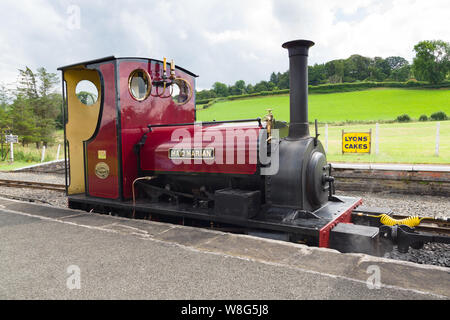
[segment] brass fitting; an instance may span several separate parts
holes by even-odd
[[[272,109],[267,109],[265,110],[269,113],[268,114],[264,116],[263,120],[267,122],[266,126],[268,137],[266,141],[266,142],[270,142],[272,138],[271,132],[274,125],[274,118],[272,113]]]
[[[175,79],[175,66],[173,58],[171,61],[170,70],[170,79],[173,79],[171,80]]]

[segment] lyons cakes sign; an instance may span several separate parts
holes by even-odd
[[[371,153],[371,130],[368,132],[345,132],[342,129],[342,153]]]

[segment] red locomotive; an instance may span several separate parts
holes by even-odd
[[[259,118],[228,121],[196,122],[195,74],[172,63],[168,69],[166,61],[142,58],[119,58],[111,57],[79,63],[59,68],[63,74],[63,93],[65,101],[65,140],[70,166],[66,165],[66,185],[70,207],[101,212],[114,212],[131,217],[196,223],[220,226],[238,226],[251,233],[257,230],[262,235],[347,251],[379,253],[382,239],[378,227],[348,224],[352,219],[352,213],[363,201],[357,198],[335,196],[331,168],[327,163],[325,153],[317,134],[310,136],[308,118],[307,56],[313,41],[295,40],[282,45],[288,49],[290,62],[290,117],[288,136],[279,136],[280,122],[276,122],[270,112],[263,120]],[[82,102],[76,94],[77,84],[83,80],[90,80],[99,92],[90,105]]]

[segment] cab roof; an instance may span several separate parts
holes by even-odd
[[[91,60],[81,62],[68,65],[60,67],[56,70],[60,70],[63,71],[70,68],[81,65],[86,66],[94,64],[100,64],[108,61],[121,60],[142,60],[153,61],[162,63],[162,61],[160,60],[148,58],[136,57],[123,57],[117,58],[114,56],[108,56],[102,58]],[[174,67],[185,72],[194,77],[198,77],[199,76],[193,73],[188,70],[178,66]]]

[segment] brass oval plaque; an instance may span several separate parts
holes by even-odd
[[[98,178],[102,179],[106,179],[109,175],[109,166],[104,162],[100,162],[96,165],[95,169],[95,173]]]

